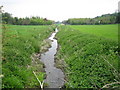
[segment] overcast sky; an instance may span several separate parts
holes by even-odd
[[[118,7],[118,1],[120,1],[120,0],[0,0],[0,5],[3,5],[4,7],[3,9],[7,12],[11,13],[13,16],[22,17],[41,16],[39,17],[47,18],[52,20],[59,21],[65,20],[69,18],[91,18],[102,15],[103,14],[112,13],[116,11],[117,11]]]

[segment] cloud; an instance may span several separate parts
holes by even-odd
[[[28,17],[35,15],[33,16],[38,16],[54,20],[59,21],[57,20],[61,21],[65,19],[72,18],[89,17],[93,17],[104,14],[109,13],[113,13],[118,7],[118,1],[120,0],[3,0],[1,4],[5,6],[4,7],[5,11],[6,11],[13,14],[13,16],[22,17],[30,16]]]

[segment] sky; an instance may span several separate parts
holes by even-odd
[[[120,0],[0,0],[0,6],[2,5],[4,6],[3,10],[12,14],[13,17],[26,17],[39,16],[43,18],[46,18],[51,20],[60,21],[67,20],[69,18],[93,18],[97,16],[99,16],[103,14],[113,13],[118,10],[118,3]]]

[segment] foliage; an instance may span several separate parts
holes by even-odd
[[[59,31],[57,35],[58,42],[60,46],[59,47],[58,53],[57,56],[58,60],[64,59],[64,60],[68,67],[64,68],[65,72],[65,74],[67,78],[66,88],[101,88],[105,85],[109,83],[115,82],[120,80],[118,73],[118,59],[118,43],[116,40],[112,40],[112,39],[108,37],[109,38],[104,37],[104,32],[101,32],[98,30],[98,33],[102,35],[103,33],[103,37],[91,34],[83,32],[80,30],[73,29],[72,26],[60,26],[59,29]],[[89,30],[89,26],[88,25],[83,27],[88,27],[87,29]],[[99,26],[102,27],[104,27],[104,25]],[[97,27],[96,30],[99,29],[99,27]],[[117,30],[113,30],[114,32]],[[80,28],[79,26],[78,28]],[[109,27],[108,28],[109,30]],[[107,28],[106,29],[107,31]]]
[[[12,17],[13,16],[9,13],[5,12],[6,13],[2,13],[2,20],[4,24],[8,24],[19,25],[49,25],[53,24],[53,21],[51,20],[46,19],[46,18],[35,17],[27,18],[29,17],[24,18]]]
[[[84,24],[88,25],[101,24],[112,24],[119,23],[119,18],[118,20],[119,16],[117,13],[112,13],[114,14],[107,14],[100,16],[98,16],[94,18],[72,18],[62,22],[65,24],[76,25],[86,25]]]
[[[38,68],[36,65],[34,65],[35,67],[28,68],[30,67],[32,62],[31,60],[31,56],[34,52],[35,53],[39,52],[39,50],[41,46],[42,41],[48,37],[53,30],[53,27],[47,26],[26,26],[10,25],[6,25],[4,29],[3,30],[3,45],[2,64],[2,72],[4,76],[2,82],[3,80],[3,84],[2,87],[5,88],[14,88],[37,87],[39,86],[39,84],[36,79],[33,73],[32,72]],[[39,74],[40,80],[43,80],[44,73],[41,71]],[[44,67],[43,66],[41,63],[39,67],[40,70],[40,67]]]

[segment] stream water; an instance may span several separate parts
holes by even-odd
[[[48,51],[42,54],[41,55],[41,60],[44,64],[45,65],[45,69],[47,76],[45,80],[45,83],[48,83],[50,89],[51,88],[59,88],[63,86],[64,84],[64,74],[61,69],[56,68],[54,65],[55,64],[54,59],[55,55],[57,52],[58,44],[56,39],[54,38],[56,34],[58,31],[58,29],[56,28],[54,33],[52,33],[52,35],[47,39],[50,39],[52,41],[51,46],[48,50]]]

